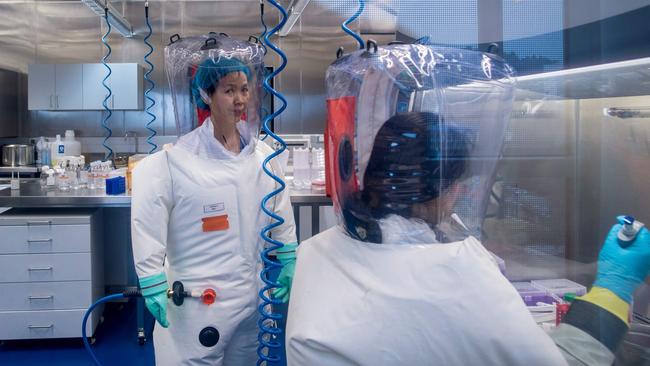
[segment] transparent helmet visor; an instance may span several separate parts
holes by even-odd
[[[171,91],[178,137],[186,134],[202,124],[209,116],[213,124],[224,123],[238,123],[240,133],[248,134],[244,138],[254,142],[259,133],[260,123],[262,87],[264,67],[262,49],[256,44],[235,40],[224,34],[211,33],[206,35],[183,38],[165,47],[165,64]]]
[[[469,235],[480,237],[481,227],[513,97],[513,81],[511,68],[496,56],[478,52],[418,45],[396,45],[381,48],[375,53],[360,51],[337,61],[329,68],[327,76],[328,100],[328,122],[326,136],[330,189],[341,226],[355,238],[376,243],[419,242],[447,242],[461,240]]]

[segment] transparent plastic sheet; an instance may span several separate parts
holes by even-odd
[[[210,88],[200,88],[196,86],[206,86],[214,82],[215,87],[220,78],[231,72],[241,72],[246,75],[248,83],[249,99],[241,118],[246,122],[246,131],[256,138],[260,129],[262,108],[261,106],[264,69],[262,48],[258,44],[236,40],[224,34],[209,33],[204,35],[181,38],[165,47],[165,61],[166,71],[171,90],[178,137],[186,134],[202,124],[206,118],[210,116],[210,110],[202,100],[198,89],[202,89],[203,97],[209,97]],[[197,75],[201,76],[202,80],[197,80]]]
[[[329,188],[341,226],[354,238],[379,243],[396,240],[403,242],[417,242],[435,237],[435,241],[448,242],[460,240],[469,235],[481,238],[481,227],[497,162],[500,156],[504,132],[512,104],[514,83],[512,69],[498,56],[479,52],[422,45],[393,45],[354,53],[338,58],[327,71],[328,123],[325,133],[328,159]],[[424,233],[422,228],[428,226],[432,233]]]

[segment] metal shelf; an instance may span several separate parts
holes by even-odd
[[[40,168],[35,166],[0,166],[0,173],[9,173],[13,172],[24,173],[38,173],[40,170]]]

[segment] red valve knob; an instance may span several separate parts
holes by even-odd
[[[212,289],[205,289],[201,297],[202,298],[202,302],[207,305],[210,305],[214,303],[216,299],[216,292]]]

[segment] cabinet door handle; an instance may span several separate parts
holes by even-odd
[[[50,220],[46,220],[42,221],[29,221],[28,220],[27,225],[51,225],[52,223],[52,221]]]
[[[51,95],[50,94],[49,103],[49,107],[52,108],[53,108],[53,97],[55,96]]]
[[[52,243],[53,239],[38,239],[34,240],[27,240],[28,244],[37,243]]]
[[[28,268],[28,271],[52,271],[53,269],[52,265],[47,267],[32,267]]]
[[[56,105],[57,110],[59,107],[59,97],[57,94],[55,97]]]
[[[53,301],[54,296],[52,295],[48,295],[50,296],[30,296],[27,298],[31,301],[32,300],[47,300],[52,299]]]
[[[111,97],[111,109],[114,109],[114,100],[115,94],[112,94]]]
[[[28,328],[31,329],[46,329],[53,328],[53,324],[51,324],[46,326],[38,325],[28,325]]]

